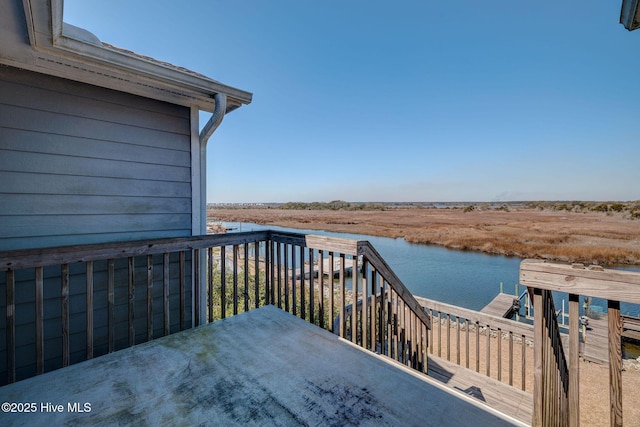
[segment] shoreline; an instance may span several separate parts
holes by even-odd
[[[470,251],[521,258],[531,258],[570,263],[597,264],[607,266],[640,266],[640,222],[616,214],[562,212],[530,209],[504,210],[476,210],[469,213],[459,209],[404,208],[379,211],[363,211],[299,210],[268,208],[245,208],[241,209],[209,209],[207,217],[209,221],[247,222],[298,229],[307,229],[405,239],[408,243],[434,245],[456,250]]]

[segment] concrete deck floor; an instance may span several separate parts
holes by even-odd
[[[218,322],[156,340],[0,388],[0,402],[36,403],[36,413],[0,413],[0,425],[217,425],[223,426],[238,425],[331,425],[446,426],[450,425],[497,426],[523,424],[475,401],[469,396],[450,390],[436,381],[353,345],[327,332],[272,306],[268,306]],[[69,406],[74,404],[86,410],[84,403],[90,403],[90,412],[71,412]],[[62,412],[53,413],[47,403],[62,405]]]

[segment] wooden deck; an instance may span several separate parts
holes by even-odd
[[[220,321],[158,339],[9,385],[0,388],[0,402],[36,402],[38,410],[34,413],[0,413],[2,426],[22,425],[37,426],[90,424],[95,425],[206,425],[214,422],[218,425],[403,425],[427,426],[468,425],[496,426],[519,425],[523,423],[481,403],[467,378],[440,363],[442,381],[454,387],[446,387],[437,381],[381,356],[376,355],[272,306],[267,306]],[[48,402],[62,406],[61,412],[46,412],[40,408]],[[489,386],[480,384],[478,388],[488,403]],[[78,402],[77,408],[85,408],[84,403],[90,403],[90,412],[71,411]],[[505,400],[513,397],[505,393]]]
[[[531,423],[533,411],[533,395],[501,382],[438,357],[429,355],[429,376],[440,381],[452,389],[460,391],[497,410],[513,417],[527,424]]]
[[[504,317],[512,306],[514,299],[517,299],[513,295],[504,293],[499,293],[492,301],[481,310],[482,313],[484,313],[500,317]]]

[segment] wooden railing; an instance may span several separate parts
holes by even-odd
[[[534,350],[534,403],[533,426],[569,425],[576,426],[580,423],[579,389],[579,344],[580,322],[579,304],[580,296],[598,297],[607,300],[610,415],[610,426],[621,426],[623,422],[622,397],[622,320],[620,314],[620,301],[640,305],[640,273],[604,269],[597,266],[586,268],[580,264],[572,266],[548,263],[534,260],[524,260],[520,268],[520,283],[533,291],[533,300],[535,337]],[[569,334],[568,353],[564,351],[559,339],[557,321],[551,291],[561,291],[569,294]]]
[[[13,251],[0,253],[0,270],[6,273],[0,279],[0,289],[4,288],[4,317],[0,318],[0,368],[0,384],[6,384],[156,338],[266,305],[272,304],[332,332],[335,317],[342,319],[335,333],[365,348],[388,356],[422,371],[427,369],[427,335],[430,319],[373,247],[367,242],[290,233],[261,231],[253,232]],[[345,309],[351,303],[361,308],[347,317]]]
[[[429,350],[431,354],[498,380],[525,391],[532,392],[533,362],[532,358],[533,352],[534,329],[532,325],[511,320],[420,297],[415,298],[430,315],[432,320],[429,341]]]

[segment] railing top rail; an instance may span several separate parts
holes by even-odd
[[[576,265],[567,265],[552,263],[548,263],[544,261],[527,259],[522,261],[520,268],[520,283],[528,287],[564,292],[572,294],[591,296],[611,300],[640,304],[640,273],[593,267],[585,267],[580,264]]]
[[[364,256],[382,275],[398,295],[428,328],[431,328],[431,320],[429,316],[410,291],[406,287],[393,271],[383,258],[368,241],[358,241],[357,244],[358,253]]]
[[[495,328],[499,328],[506,332],[510,331],[518,335],[533,339],[534,335],[533,325],[515,321],[497,316],[476,311],[421,297],[415,296],[415,299],[423,306],[439,312],[442,312],[464,318],[472,322],[477,322],[483,325],[490,325]]]
[[[209,247],[249,243],[266,240],[270,234],[266,231],[259,231],[255,232],[247,232],[160,239],[65,246],[0,252],[0,271],[13,270],[53,265],[66,264],[115,258],[123,258],[127,257],[205,248]]]
[[[358,240],[315,235],[311,235],[271,230],[269,233],[269,238],[275,241],[307,247],[312,249],[323,250],[342,253],[348,255],[357,255]]]

